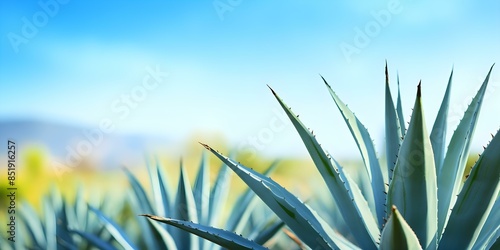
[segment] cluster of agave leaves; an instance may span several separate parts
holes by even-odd
[[[369,192],[362,193],[360,186],[364,184],[354,181],[338,162],[325,152],[312,133],[271,88],[274,95],[294,125],[321,175],[354,239],[350,240],[338,233],[309,206],[264,174],[259,173],[221,154],[207,145],[203,145],[237,174],[307,247],[314,249],[486,249],[500,248],[500,203],[498,197],[500,186],[500,135],[495,135],[469,173],[465,172],[471,141],[489,80],[492,68],[469,106],[446,147],[446,130],[453,71],[450,77],[442,103],[430,134],[427,132],[422,107],[421,86],[419,82],[415,101],[408,129],[406,129],[398,90],[397,104],[395,108],[389,87],[389,79],[386,65],[385,121],[387,165],[380,163],[371,138],[367,130],[349,108],[340,99],[327,82],[323,79],[355,140],[363,160],[369,183]],[[260,243],[233,233],[204,224],[147,214],[150,219],[162,222],[195,234],[229,249],[264,249]],[[468,174],[468,178],[464,181],[463,176]]]
[[[43,197],[43,212],[40,217],[29,203],[23,203],[19,210],[19,226],[15,244],[0,237],[0,250],[17,249],[167,249],[219,249],[220,246],[179,229],[151,220],[138,219],[137,214],[148,213],[201,223],[212,226],[221,226],[244,235],[258,244],[265,244],[282,229],[284,223],[260,203],[255,193],[248,189],[237,198],[237,206],[232,207],[227,218],[223,215],[224,207],[230,205],[227,199],[230,188],[230,169],[224,165],[220,168],[213,186],[210,185],[210,167],[204,153],[203,155],[194,185],[190,184],[185,168],[182,164],[176,194],[170,187],[163,168],[158,164],[147,164],[151,187],[153,195],[148,195],[147,190],[129,170],[124,169],[132,189],[125,190],[126,195],[106,193],[104,199],[95,198],[86,202],[83,187],[79,186],[74,203],[64,199],[57,188],[52,188],[50,195]],[[277,167],[276,161],[265,171],[268,175]]]

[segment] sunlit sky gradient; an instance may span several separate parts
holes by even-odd
[[[211,1],[78,1],[74,0],[60,6],[34,36],[15,49],[8,38],[13,34],[22,35],[23,19],[31,20],[44,9],[35,1],[1,1],[0,6],[0,53],[0,120],[31,118],[98,127],[100,119],[109,118],[115,123],[118,133],[141,133],[166,135],[178,141],[194,139],[190,136],[198,132],[219,133],[235,147],[244,145],[249,136],[257,136],[268,131],[280,108],[265,84],[272,86],[314,132],[322,143],[334,156],[353,156],[358,153],[348,130],[322,82],[319,74],[323,75],[370,131],[378,147],[382,146],[384,119],[384,61],[388,59],[393,91],[396,91],[396,71],[400,74],[405,120],[409,120],[418,81],[422,78],[424,109],[430,130],[442,98],[451,69],[455,69],[450,116],[450,131],[455,128],[463,112],[491,66],[500,59],[500,2],[496,1],[377,1],[243,1],[226,12],[219,14]],[[474,149],[478,150],[500,126],[500,68],[494,69],[474,140]],[[168,77],[123,119],[112,109],[112,104],[141,84],[147,67],[158,68],[169,73]],[[357,28],[363,30],[377,19],[372,14],[388,10],[388,4],[399,4],[399,12],[391,14],[390,21],[371,37],[364,48],[347,60],[341,49],[341,43],[354,44]],[[288,122],[283,130],[272,134],[272,139],[261,141],[263,153],[283,155],[305,155],[306,151],[292,127]]]

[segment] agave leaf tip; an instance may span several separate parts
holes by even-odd
[[[208,145],[201,142],[198,143],[200,144],[208,150],[212,150],[212,148]]]
[[[394,205],[392,205],[391,209],[393,213],[395,210],[397,210],[397,207]]]
[[[417,88],[417,97],[421,97],[421,80],[420,80],[418,85]]]
[[[388,86],[389,82],[388,72],[387,59],[386,61],[385,68],[385,73],[386,83]]]
[[[277,95],[275,91],[267,84],[267,86],[271,91],[273,95],[277,97]]]
[[[323,81],[326,85],[328,88],[332,88],[331,87],[323,76],[320,74],[320,78],[321,77]]]
[[[138,215],[141,216],[149,218],[155,220],[163,219],[162,217],[154,215],[148,214],[142,214]]]

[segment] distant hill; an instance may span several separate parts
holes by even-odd
[[[80,164],[85,157],[85,162],[89,163],[98,168],[112,168],[121,166],[123,164],[130,167],[144,163],[144,157],[145,153],[157,152],[159,149],[166,148],[171,140],[163,136],[140,135],[112,133],[99,135],[97,128],[86,127],[47,121],[31,120],[14,120],[0,121],[0,143],[6,145],[1,147],[0,154],[0,158],[6,157],[7,152],[6,147],[8,139],[13,139],[18,145],[19,154],[23,149],[34,145],[41,146],[49,153],[52,160],[66,165],[71,164],[71,165]]]

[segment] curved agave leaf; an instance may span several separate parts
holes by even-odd
[[[470,175],[466,181],[462,190],[453,209],[439,245],[439,249],[446,249],[469,248],[473,246],[497,198],[500,190],[500,153],[500,136],[498,131],[497,133],[483,153],[472,169]]]
[[[491,242],[486,246],[488,250],[489,249],[500,249],[500,237],[496,237],[498,238],[496,240]]]
[[[223,164],[220,169],[218,173],[215,181],[213,185],[210,197],[209,211],[210,209],[209,216],[210,220],[208,225],[216,227],[218,226],[219,221],[223,207],[227,200],[229,189],[230,181],[230,177],[231,171],[230,173],[229,167]]]
[[[332,89],[325,79],[322,76],[322,78],[328,89],[338,108],[342,114],[345,121],[349,128],[352,135],[355,140],[361,155],[363,159],[366,171],[371,182],[372,192],[374,199],[368,199],[366,200],[375,202],[369,205],[376,210],[376,219],[380,228],[382,227],[384,216],[385,218],[385,209],[384,205],[386,201],[384,179],[374,145],[371,137],[368,131],[351,110],[346,106]]]
[[[144,213],[153,213],[153,208],[147,195],[144,189],[140,183],[132,173],[127,168],[123,168],[124,172],[125,172],[134,192],[135,196],[139,202],[141,209]]]
[[[177,250],[177,248],[176,244],[174,240],[165,227],[161,226],[160,224],[155,221],[151,220],[148,220],[151,224],[156,230],[161,237],[162,242],[163,240],[163,244],[164,244],[162,249]]]
[[[46,240],[42,222],[41,221],[33,207],[28,202],[23,202],[20,207],[19,212],[19,216],[21,220],[26,226],[30,235],[30,238],[34,241],[33,243],[41,248],[45,248],[47,244],[47,240]]]
[[[490,248],[485,248],[489,243],[496,240],[500,235],[500,199],[497,198],[492,208],[488,217],[485,222],[477,239],[474,245],[473,249],[488,249]]]
[[[134,206],[136,213],[151,213],[154,211],[153,206],[144,188],[133,174],[127,168],[123,168],[124,172],[125,172],[133,191],[134,195],[133,197],[136,199],[136,206]],[[143,231],[144,236],[143,237],[146,244],[149,248],[153,249],[157,249],[158,247],[155,240],[153,236],[151,227],[144,221],[139,221],[140,226]]]
[[[406,128],[405,126],[404,117],[403,113],[401,96],[400,92],[400,88],[399,73],[397,75],[397,79],[398,93],[396,111],[397,109],[397,114],[400,125],[400,131],[402,136],[404,137]]]
[[[78,235],[85,239],[89,242],[94,246],[101,250],[116,250],[116,248],[112,245],[109,242],[105,241],[97,236],[89,233],[76,230],[71,230],[70,232]]]
[[[396,109],[395,109],[391,93],[389,86],[389,79],[387,63],[386,61],[385,70],[385,77],[386,81],[385,88],[385,126],[386,142],[387,166],[388,180],[391,182],[395,164],[397,160],[399,151],[403,136],[401,131],[404,129],[400,128],[400,123]],[[389,211],[386,212],[389,214]]]
[[[355,181],[346,173],[344,172],[343,168],[335,159],[331,158],[331,160],[333,163],[336,169],[337,169],[341,179],[344,180],[344,184],[346,189],[349,190],[350,197],[354,203],[361,207],[367,207],[368,205],[367,201],[364,198],[360,189],[357,185]]]
[[[396,206],[392,206],[392,214],[389,218],[382,232],[380,247],[381,250],[403,249],[414,250],[422,249],[416,235],[408,224],[404,219],[397,209]]]
[[[248,189],[241,195],[239,197],[236,202],[237,206],[233,207],[230,215],[228,219],[227,218],[226,229],[229,231],[240,233],[243,228],[247,223],[250,216],[254,210],[253,208],[256,206],[258,199],[254,192],[250,188],[246,188]],[[264,171],[263,175],[267,176],[276,169],[278,165],[276,160]]]
[[[101,211],[89,205],[88,207],[90,211],[94,212],[98,217],[104,225],[107,230],[124,249],[129,250],[137,249],[124,231],[114,222],[109,218],[104,215]]]
[[[198,222],[197,211],[193,193],[191,187],[186,171],[181,161],[180,168],[181,168],[177,190],[178,190],[175,202],[172,208],[174,218],[187,221],[192,221],[196,223]],[[193,235],[183,230],[178,229],[172,231],[172,235],[176,240],[177,245],[179,249],[197,249],[199,245],[198,239]]]
[[[489,80],[494,64],[490,69],[484,81],[476,95],[467,109],[457,128],[453,134],[447,150],[446,155],[441,170],[438,174],[438,182],[439,186],[438,195],[439,202],[438,227],[438,234],[440,235],[443,231],[450,215],[450,210],[455,203],[462,184],[462,178],[467,160],[471,141],[480,111],[483,98],[484,97]]]
[[[330,228],[328,224],[321,219],[310,207],[303,203],[296,197],[270,178],[248,168],[234,162],[230,159],[222,155],[207,145],[201,144],[210,151],[234,171],[266,204],[281,219],[286,223],[291,230],[295,232],[304,243],[313,248],[318,247],[330,249],[336,248],[345,249],[357,249],[356,246],[348,242]]]
[[[218,244],[223,247],[230,249],[267,249],[254,242],[244,238],[236,234],[220,229],[202,225],[190,222],[179,220],[150,215],[145,214],[144,216],[151,219],[174,226],[178,228],[197,235]]]
[[[198,218],[199,223],[205,225],[209,223],[210,188],[210,178],[209,180],[210,167],[207,162],[205,150],[204,152],[203,150],[200,164],[193,188],[194,199],[197,206]],[[199,238],[199,246],[203,249],[208,249],[208,248],[211,243],[212,242],[206,241],[202,238]]]
[[[160,204],[163,204],[164,208],[165,216],[167,216],[171,215],[171,210],[167,209],[171,207],[171,203],[169,189],[168,182],[163,169],[160,165],[158,159],[156,159],[156,172],[158,179],[158,187],[160,192],[161,202]]]
[[[439,173],[444,159],[445,153],[445,147],[447,128],[447,122],[449,107],[451,87],[452,83],[453,69],[452,69],[444,96],[430,135],[430,138],[434,154],[435,163],[436,167],[436,172]]]
[[[57,236],[56,229],[56,220],[54,208],[52,206],[49,200],[45,198],[44,200],[43,198],[43,207],[45,230],[45,235],[47,242],[47,249],[57,249],[56,234]]]
[[[285,224],[282,220],[278,220],[277,221],[270,225],[266,225],[263,227],[257,229],[254,231],[259,233],[254,237],[248,237],[258,244],[263,245],[268,241],[274,236],[275,236],[280,229],[282,229]]]
[[[155,168],[150,162],[146,161],[147,168],[151,186],[153,197],[154,203],[150,206],[154,207],[155,213],[161,216],[166,216],[168,212],[169,204],[169,198],[167,190],[166,191],[167,186],[165,182],[166,180],[161,177],[159,172],[161,168],[160,169],[159,163],[157,159],[155,159]]]
[[[394,170],[393,179],[390,184],[388,195],[388,207],[396,206],[416,234],[422,246],[426,249],[436,249],[437,239],[437,185],[432,147],[425,126],[425,121],[421,104],[421,86],[419,82],[417,95],[409,127],[402,144],[397,162]]]
[[[304,143],[312,159],[323,178],[333,197],[338,205],[340,211],[345,220],[349,222],[348,225],[351,231],[356,238],[358,244],[365,249],[373,249],[377,247],[376,242],[380,235],[380,231],[377,223],[369,207],[353,202],[339,174],[326,154],[317,141],[315,137],[302,123],[297,117],[275,92],[271,89],[272,92],[292,122]],[[355,186],[355,183],[350,184]]]
[[[194,198],[197,205],[198,217],[199,222],[204,225],[208,224],[209,216],[210,188],[210,178],[209,180],[210,167],[207,161],[205,152],[203,152],[199,168],[193,188]]]
[[[58,245],[63,246],[68,249],[78,249],[68,227],[75,221],[69,221],[68,218],[66,208],[67,207],[66,202],[62,202],[57,212],[56,213],[56,220],[57,226],[56,230]],[[59,193],[59,197],[61,197],[61,194]]]

